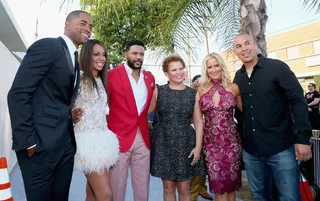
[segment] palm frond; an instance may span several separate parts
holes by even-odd
[[[319,13],[320,11],[320,0],[303,0],[303,4],[304,8],[309,9],[307,10],[311,10],[315,9],[316,13]]]
[[[234,37],[239,33],[241,27],[240,22],[239,9],[240,5],[240,1],[238,0],[221,0],[217,6],[219,7],[217,10],[216,16],[214,20],[214,30],[216,34],[217,43],[218,43],[222,50],[229,51],[233,50],[232,49],[232,45]]]
[[[207,31],[211,32],[212,31],[208,28],[213,25],[212,21],[215,7],[211,0],[182,0],[176,1],[167,9],[166,14],[159,22],[155,27],[162,27],[163,30],[166,30],[166,33],[157,33],[164,35],[164,39],[172,41],[174,48],[175,53],[182,52],[186,54],[191,55],[192,59],[198,58],[196,53],[201,47],[198,43],[202,43],[205,39],[205,32]],[[206,23],[204,23],[204,19],[206,19]]]
[[[80,0],[81,9],[88,11],[94,10],[98,10],[102,12],[107,12],[108,15],[108,11],[112,10],[116,15],[119,20],[119,16],[118,12],[121,11],[121,12],[125,12],[125,8],[129,5],[130,5],[130,1],[128,0],[87,0]],[[74,0],[66,0],[68,1],[72,1]],[[107,8],[113,8],[111,9],[105,9]]]
[[[66,8],[65,11],[66,15],[68,11],[69,13],[68,7],[69,9],[69,5],[73,3],[73,0],[61,0],[61,2],[59,7],[59,11],[60,13],[62,9],[65,5]],[[41,5],[47,1],[48,0],[41,0],[40,5]]]

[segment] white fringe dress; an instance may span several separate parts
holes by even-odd
[[[75,104],[75,108],[81,108],[84,110],[84,114],[79,122],[75,124],[74,128],[77,145],[77,151],[75,157],[75,168],[85,173],[85,174],[96,173],[100,174],[103,169],[109,169],[116,164],[119,158],[119,144],[117,136],[107,128],[106,116],[107,100],[107,95],[101,79],[96,77],[97,89],[90,90],[86,82],[87,81],[81,81],[79,90]]]

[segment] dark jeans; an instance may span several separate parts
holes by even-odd
[[[295,153],[294,146],[291,147],[277,154],[271,156],[265,157],[260,157],[254,156],[250,154],[243,150],[243,158],[250,188],[253,193],[254,197],[254,201],[272,201],[271,184],[272,178],[273,178],[279,197],[279,201],[301,201],[301,198],[299,188],[299,173],[298,162],[295,158]]]

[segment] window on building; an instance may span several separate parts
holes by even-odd
[[[288,59],[293,59],[299,57],[299,46],[293,46],[295,47],[291,47],[287,49]]]
[[[316,41],[314,41],[313,44],[314,54],[320,54],[320,40]]]
[[[310,67],[320,65],[320,55],[316,55],[318,56],[312,56],[305,59],[306,65],[306,66]]]
[[[276,52],[269,52],[268,54],[268,58],[277,59],[277,57]]]

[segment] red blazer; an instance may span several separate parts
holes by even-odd
[[[149,72],[143,71],[144,77],[141,79],[144,79],[147,89],[148,94],[147,97],[146,104],[140,115],[138,115],[136,104],[134,96],[127,72],[123,63],[121,65],[113,69],[108,72],[108,83],[107,88],[109,103],[109,108],[110,108],[108,120],[108,128],[117,135],[119,140],[120,146],[120,152],[127,152],[133,144],[137,131],[138,127],[139,127],[144,141],[147,147],[150,149],[150,139],[148,127],[148,122],[147,118],[148,114],[148,110],[152,97],[153,91],[155,87],[155,80],[153,75]]]

